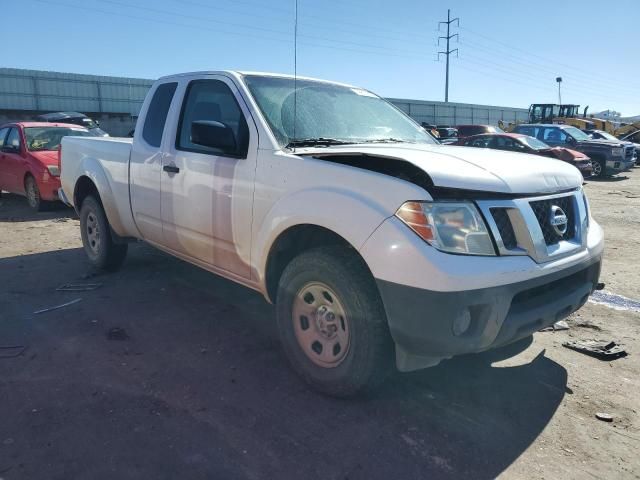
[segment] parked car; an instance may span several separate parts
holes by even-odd
[[[58,191],[60,187],[58,157],[58,149],[61,139],[65,136],[94,136],[93,132],[85,128],[75,125],[59,123],[25,122],[16,122],[0,126],[0,191],[6,191],[26,196],[29,205],[37,211],[41,209],[44,201],[53,201],[58,200]]]
[[[440,143],[445,144],[452,144],[458,142],[458,129],[451,127],[438,127],[437,130],[439,134],[439,139]]]
[[[143,104],[133,138],[63,138],[61,153],[61,197],[78,210],[84,251],[93,266],[114,271],[125,261],[128,240],[141,239],[175,256],[258,291],[276,305],[276,319],[282,345],[293,368],[312,386],[331,395],[348,396],[381,382],[393,359],[398,370],[407,371],[432,366],[447,358],[502,346],[524,338],[581,308],[597,285],[603,249],[603,231],[590,216],[579,171],[555,159],[438,144],[422,127],[385,100],[364,89],[330,82],[273,74],[230,72],[203,72],[163,77],[153,84]]]
[[[458,137],[460,141],[467,137],[480,134],[489,133],[506,133],[500,128],[495,126],[489,125],[458,125],[455,127],[458,131]]]
[[[77,112],[54,112],[37,116],[37,120],[44,122],[53,122],[79,125],[91,130],[95,136],[108,136],[108,134],[103,130],[99,128],[99,122],[92,119],[84,114]]]
[[[510,133],[505,133],[501,134],[484,134],[471,136],[463,140],[462,144],[466,146],[497,149],[544,156],[558,159],[573,165],[580,171],[584,178],[591,176],[592,172],[592,167],[590,158],[581,152],[563,147],[551,147],[538,139],[526,135]]]
[[[629,169],[634,164],[634,148],[632,144],[618,140],[599,140],[593,139],[574,126],[555,124],[522,124],[515,127],[514,132],[532,136],[551,146],[561,146],[582,152],[590,157],[594,176],[602,176],[613,175]]]

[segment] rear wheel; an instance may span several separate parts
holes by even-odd
[[[35,179],[32,175],[28,175],[25,179],[25,194],[29,205],[33,210],[37,211],[41,211],[43,207],[43,203],[41,199],[39,189],[37,183]]]
[[[112,271],[117,270],[122,264],[126,256],[128,248],[127,244],[119,244],[114,242],[111,235],[110,227],[103,208],[100,202],[94,196],[88,196],[82,203],[80,214],[81,235],[85,252],[91,264],[97,268]]]
[[[360,258],[348,249],[341,247],[322,247],[300,254],[286,267],[280,280],[277,298],[277,321],[283,348],[293,368],[314,388],[324,393],[340,397],[350,396],[381,383],[393,364],[393,348],[382,303],[372,276]]]

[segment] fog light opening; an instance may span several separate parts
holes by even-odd
[[[456,336],[460,336],[467,332],[471,325],[471,314],[468,308],[465,308],[457,315],[453,322],[452,327],[453,334]]]

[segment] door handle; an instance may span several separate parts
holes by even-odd
[[[165,165],[162,170],[168,173],[179,173],[180,171],[180,170],[177,166],[173,165]]]

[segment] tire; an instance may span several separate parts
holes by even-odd
[[[44,206],[44,202],[42,201],[37,183],[34,177],[30,174],[26,176],[24,185],[25,187],[25,195],[27,199],[28,204],[33,210],[37,212],[42,211]]]
[[[126,257],[128,246],[126,243],[122,244],[115,243],[112,238],[109,224],[102,206],[100,202],[93,196],[87,196],[82,203],[80,213],[80,224],[82,240],[85,252],[91,264],[96,268],[108,271],[115,271],[121,266]]]
[[[382,302],[372,275],[362,260],[347,247],[320,247],[300,254],[287,265],[279,282],[276,305],[278,330],[284,351],[293,368],[307,383],[320,392],[337,397],[347,397],[374,388],[383,382],[393,366],[393,346]]]
[[[606,176],[605,171],[605,164],[602,160],[596,159],[592,159],[592,176],[595,177],[602,178]]]

